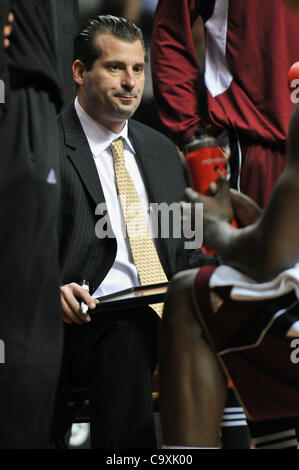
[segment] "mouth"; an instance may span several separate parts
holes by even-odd
[[[137,95],[117,95],[117,98],[124,104],[130,104],[135,100],[137,99]]]

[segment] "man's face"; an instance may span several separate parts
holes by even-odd
[[[121,40],[110,34],[99,34],[96,40],[102,51],[102,55],[95,61],[91,70],[87,72],[85,68],[81,63],[80,81],[76,80],[76,66],[74,69],[74,77],[76,81],[80,86],[78,97],[80,103],[83,107],[96,121],[115,132],[119,132],[122,128],[126,120],[133,115],[140,103],[143,93],[145,77],[144,72],[145,65],[144,50],[141,41],[138,40],[132,43]]]

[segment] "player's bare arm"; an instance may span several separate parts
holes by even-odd
[[[297,104],[292,117],[289,131],[286,167],[274,189],[269,202],[263,213],[254,224],[244,228],[236,229],[230,225],[230,215],[227,197],[228,189],[223,183],[217,192],[217,198],[204,197],[193,192],[186,193],[190,202],[202,202],[204,206],[204,242],[216,251],[221,257],[223,262],[231,265],[259,281],[269,280],[283,270],[293,266],[299,259],[299,175],[299,156],[298,152],[299,144],[299,105]]]

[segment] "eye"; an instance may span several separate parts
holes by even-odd
[[[124,69],[124,65],[118,62],[113,63],[111,62],[109,63],[107,63],[106,66],[107,70],[111,71],[112,72],[117,72]]]
[[[134,66],[134,72],[139,73],[143,72],[144,70],[144,65],[141,64],[139,65]]]
[[[111,70],[120,70],[121,68],[120,64],[113,64],[110,66]]]

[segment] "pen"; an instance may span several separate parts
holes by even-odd
[[[88,306],[85,302],[81,302],[80,305],[81,312],[82,316],[86,316],[88,311]],[[89,282],[85,280],[83,280],[81,284],[81,286],[89,292]]]

